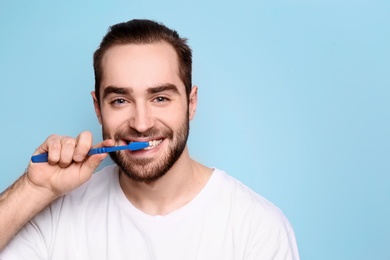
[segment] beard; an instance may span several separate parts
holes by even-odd
[[[141,133],[132,128],[119,131],[114,134],[114,140],[117,142],[126,138],[135,138],[133,139],[144,137],[159,137],[164,136],[164,138],[171,141],[169,144],[168,149],[162,157],[158,159],[150,158],[137,159],[127,156],[125,151],[121,151],[110,153],[109,154],[111,158],[118,166],[121,172],[131,179],[137,182],[151,183],[159,179],[167,173],[180,157],[185,149],[189,133],[189,127],[188,112],[187,114],[187,118],[176,133],[176,136],[172,129],[168,128],[160,130],[153,127],[145,132]],[[112,138],[103,125],[103,139]]]

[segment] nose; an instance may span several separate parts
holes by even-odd
[[[145,132],[150,129],[154,126],[154,121],[152,116],[146,104],[141,103],[137,103],[130,119],[130,127],[141,133]]]

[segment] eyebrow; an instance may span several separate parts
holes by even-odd
[[[102,98],[104,99],[109,95],[113,93],[123,95],[131,94],[133,91],[132,89],[113,86],[109,86],[105,88],[103,92],[103,96]]]
[[[151,94],[155,94],[167,91],[171,91],[172,92],[180,95],[180,93],[176,85],[169,83],[167,83],[162,85],[154,87],[151,87],[146,90],[146,93]],[[113,94],[128,95],[133,93],[133,89],[131,88],[126,88],[114,86],[108,86],[104,89],[102,98],[105,99],[108,95]]]
[[[180,93],[176,85],[169,83],[167,83],[160,86],[159,86],[148,88],[146,92],[152,94],[160,93],[166,91],[170,91],[180,95]]]

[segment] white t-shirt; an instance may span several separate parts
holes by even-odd
[[[119,183],[118,170],[117,166],[108,166],[93,176],[90,181],[69,194],[58,199],[33,219],[21,230],[0,255],[0,259],[47,259],[62,260],[111,259],[118,260],[122,259],[185,260],[197,259],[201,260],[256,259],[299,259],[294,233],[288,221],[280,210],[268,201],[222,171],[215,169],[208,182],[199,194],[189,203],[176,211],[164,216],[150,216],[135,208],[124,195]]]

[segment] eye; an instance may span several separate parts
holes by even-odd
[[[169,99],[165,97],[161,96],[159,96],[155,98],[154,101],[158,103],[161,103],[169,101]]]
[[[112,106],[113,105],[116,106],[120,106],[125,104],[128,102],[124,99],[122,98],[118,98],[111,101]]]

